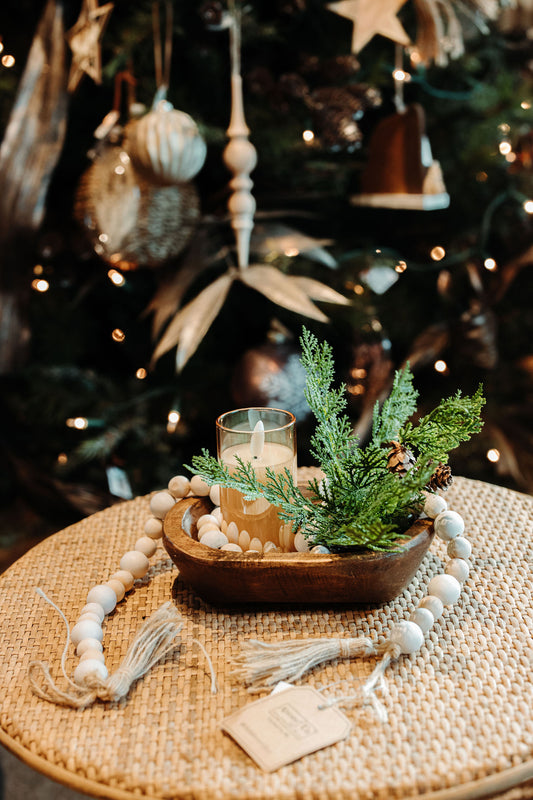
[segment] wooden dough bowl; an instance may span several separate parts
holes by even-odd
[[[408,531],[410,538],[401,541],[400,549],[383,553],[341,554],[281,553],[238,553],[215,550],[199,543],[196,537],[196,521],[213,508],[208,498],[189,497],[177,502],[164,519],[163,543],[184,581],[205,600],[218,606],[232,604],[297,603],[301,605],[329,604],[378,604],[394,599],[410,583],[431,543],[433,536],[433,521],[428,519],[417,520]]]

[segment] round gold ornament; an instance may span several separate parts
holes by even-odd
[[[178,256],[191,239],[200,214],[198,194],[192,182],[168,186],[153,184],[136,171],[127,152],[121,147],[116,146],[108,148],[98,155],[82,177],[77,190],[74,208],[75,217],[89,233],[95,252],[111,265],[123,270],[130,270],[139,267],[155,268]]]
[[[168,101],[162,100],[155,103],[151,111],[139,119],[129,122],[125,130],[125,147],[135,166],[143,175],[153,181],[165,185],[172,185],[189,181],[199,172],[204,163],[206,155],[206,145],[193,119],[186,113],[175,109]]]

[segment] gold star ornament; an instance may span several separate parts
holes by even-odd
[[[353,25],[352,45],[351,51],[356,54],[377,34],[381,35],[405,46],[410,45],[410,39],[396,15],[401,7],[405,4],[406,0],[342,0],[327,4],[328,9],[352,21]]]
[[[72,52],[72,60],[68,83],[68,92],[74,92],[84,74],[89,75],[97,84],[101,83],[101,54],[100,43],[109,17],[113,9],[113,3],[109,2],[102,6],[98,7],[98,0],[84,0],[77,23],[66,33],[66,38]]]

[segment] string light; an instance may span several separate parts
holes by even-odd
[[[167,431],[169,433],[174,433],[177,427],[180,420],[181,416],[180,412],[174,409],[168,412]]]
[[[101,233],[100,235],[99,233],[98,240],[102,243],[107,243],[108,241],[108,235],[105,233]]]
[[[435,261],[440,261],[445,257],[446,253],[445,249],[441,246],[434,246],[430,252],[430,257]]]
[[[407,269],[407,265],[405,261],[399,261],[396,265],[394,270],[398,273],[402,273]]]
[[[411,78],[410,74],[401,69],[395,69],[392,74],[394,79],[398,81],[404,82],[408,82]]]
[[[507,141],[501,141],[499,145],[499,150],[502,155],[507,155],[511,152],[512,148],[511,144]]]
[[[123,175],[125,172],[125,168],[124,166],[120,164],[121,165],[117,165],[114,170],[115,174],[119,175]]]
[[[68,461],[68,457],[66,453],[63,452],[58,454],[57,459],[57,463],[61,465],[65,465]]]
[[[138,379],[141,380],[145,379],[147,376],[147,370],[144,368],[138,368],[135,374]]]
[[[489,461],[493,463],[497,463],[499,461],[500,457],[500,452],[496,448],[492,448],[487,451],[486,456],[486,457]]]
[[[484,267],[489,271],[496,271],[497,269],[497,265],[496,261],[492,258],[486,258],[484,262]]]
[[[533,214],[533,200],[528,200],[524,202],[523,207],[527,214]]]
[[[359,296],[363,294],[365,290],[363,286],[360,284],[355,284],[353,287],[353,292],[357,295]]]
[[[4,67],[9,68],[13,67],[15,63],[15,58],[11,55],[7,55],[7,54],[2,57],[1,62]]]
[[[443,360],[438,359],[440,360],[435,361],[434,366],[435,371],[436,371],[442,374],[448,371],[448,367],[446,362]]]
[[[83,417],[76,417],[74,418],[67,418],[66,423],[67,427],[73,428],[79,430],[85,430],[88,426],[88,422],[87,418]]]
[[[112,339],[116,342],[123,342],[125,339],[125,333],[119,328],[115,328],[112,332],[111,337],[112,335]]]
[[[298,256],[300,251],[295,247],[289,247],[285,249],[284,254],[288,257],[293,257]]]
[[[112,283],[117,286],[123,286],[125,283],[125,277],[118,271],[114,269],[110,269],[107,274]]]
[[[3,52],[4,48],[3,42],[2,42],[0,38],[0,53]]]
[[[367,377],[367,370],[363,368],[352,368],[350,371],[350,375],[355,379],[363,379]]]
[[[531,103],[528,101],[522,101],[520,105],[523,110],[527,110],[531,109]]]
[[[48,281],[42,278],[34,279],[31,284],[32,288],[36,291],[43,293],[47,291],[50,287]]]
[[[504,134],[508,134],[510,131],[510,127],[508,123],[501,123],[498,127],[499,131]]]
[[[312,130],[308,129],[304,131],[303,130],[302,137],[305,143],[309,144],[313,142],[315,137],[314,133]]]
[[[33,273],[36,275],[41,275],[43,272],[43,266],[39,264],[36,264],[33,269]]]
[[[481,171],[476,174],[476,181],[482,183],[486,182],[488,178],[488,174],[483,171]]]
[[[507,155],[506,153],[505,160],[509,163],[513,163],[516,161],[517,157],[516,153],[515,153],[511,151]]]
[[[365,393],[365,387],[361,384],[356,384],[348,387],[348,392],[351,394],[356,396],[361,395]]]

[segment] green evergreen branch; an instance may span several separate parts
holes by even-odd
[[[377,402],[373,419],[372,440],[375,444],[385,444],[398,439],[399,431],[416,411],[417,407],[416,402],[418,397],[418,393],[412,384],[413,377],[408,364],[403,369],[396,372],[389,398],[384,402],[380,414]]]

